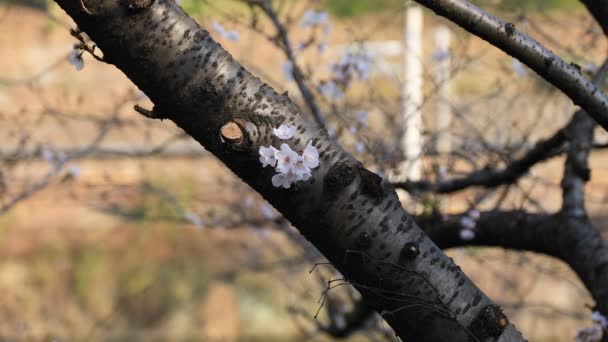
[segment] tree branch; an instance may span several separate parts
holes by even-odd
[[[417,222],[423,227],[428,236],[442,248],[448,248],[472,245],[481,246],[493,246],[510,249],[522,250],[540,253],[558,258],[567,263],[577,274],[596,301],[596,310],[608,317],[608,243],[604,241],[587,217],[579,217],[560,212],[556,214],[535,214],[522,211],[491,211],[482,213],[476,222],[474,239],[465,241],[460,236],[460,232],[463,228],[460,222],[461,215],[454,215],[445,221],[437,217],[428,218],[417,218]],[[608,337],[607,331],[604,336]]]
[[[536,41],[517,30],[514,24],[506,22],[486,12],[466,0],[415,0],[419,3],[429,8],[439,15],[445,17],[470,32],[481,38],[522,62],[564,93],[576,104],[586,111],[599,125],[608,131],[608,97],[590,81],[583,76],[578,66],[566,63],[551,51]]]
[[[388,313],[383,316],[401,339],[409,341],[523,341],[522,337],[495,304],[472,283],[460,269],[418,227],[402,208],[394,190],[386,185],[379,176],[367,170],[327,137],[323,129],[308,121],[286,95],[281,95],[252,75],[237,62],[172,0],[83,0],[91,15],[83,11],[78,0],[55,0],[104,52],[104,59],[120,69],[151,98],[156,108],[197,140],[272,204],[320,250],[361,293],[365,301],[377,311]],[[259,161],[258,147],[288,143],[296,151],[303,150],[309,141],[319,150],[321,163],[309,181],[297,183],[288,190],[272,186],[274,170],[262,167]],[[220,129],[229,122],[237,122],[245,138],[237,148],[220,137]],[[280,140],[271,133],[281,123],[297,126],[296,136],[289,140]],[[403,246],[416,246],[417,254],[402,253]]]
[[[522,157],[511,162],[503,169],[499,170],[488,168],[474,171],[464,177],[449,179],[435,183],[427,181],[406,181],[393,184],[397,187],[412,193],[423,192],[450,193],[465,189],[472,186],[482,186],[488,188],[506,184],[513,184],[522,176],[526,174],[532,166],[549,158],[554,155],[554,151],[560,147],[566,140],[566,135],[564,129],[560,129],[548,139],[539,142],[529,151]]]
[[[568,129],[569,145],[564,170],[564,175],[561,183],[563,195],[562,211],[570,215],[581,216],[586,216],[585,203],[585,193],[584,189],[585,185],[590,178],[591,171],[588,165],[588,157],[593,145],[593,134],[596,123],[583,111],[579,111],[575,115]],[[604,81],[608,72],[608,58],[602,65],[593,80],[594,84],[601,85]]]
[[[307,106],[313,115],[315,120],[319,126],[326,128],[326,121],[318,105],[312,92],[306,83],[304,75],[296,60],[287,32],[277,16],[272,6],[268,0],[248,0],[253,5],[259,6],[262,10],[270,19],[277,31],[277,35],[281,43],[281,47],[292,66],[292,76],[298,87]]]

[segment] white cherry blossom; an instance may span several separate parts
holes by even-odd
[[[282,187],[288,189],[290,188],[294,178],[294,175],[291,173],[286,174],[285,173],[281,173],[274,175],[271,180],[274,187]]]
[[[286,144],[282,144],[280,149],[275,154],[275,158],[277,159],[277,163],[276,170],[281,173],[286,174],[292,172],[296,163],[302,158],[296,152],[292,150],[290,146]]]
[[[260,146],[259,151],[260,157],[259,159],[263,166],[263,167],[270,166],[274,167],[276,165],[277,161],[275,157],[276,153],[277,153],[277,149],[271,146],[269,147]]]
[[[294,165],[293,172],[297,181],[305,181],[311,178],[312,174],[310,168],[306,166],[302,159]]]
[[[287,140],[292,138],[294,135],[296,131],[296,127],[292,125],[282,124],[277,128],[273,129],[274,134],[279,138],[283,140]]]
[[[309,141],[307,145],[302,154],[302,160],[304,165],[311,169],[313,169],[319,166],[319,154],[317,149],[312,145],[312,141]]]

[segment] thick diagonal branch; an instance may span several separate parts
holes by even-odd
[[[360,292],[366,302],[383,316],[399,336],[408,341],[523,341],[521,336],[488,297],[479,290],[453,262],[418,227],[402,208],[394,191],[385,184],[380,177],[367,170],[327,137],[325,131],[306,119],[287,96],[279,94],[246,70],[172,0],[83,0],[90,13],[84,12],[79,0],[55,0],[104,52],[104,58],[121,70],[151,98],[156,108],[197,140],[274,206],[317,247]],[[260,146],[288,144],[296,151],[302,150],[309,142],[320,151],[320,166],[314,170],[310,180],[296,184],[289,189],[273,187],[271,180],[275,171],[260,164],[258,150]],[[222,139],[220,130],[231,122],[237,124],[244,138],[236,143]],[[283,123],[295,126],[298,130],[292,139],[281,141],[272,134],[272,129]],[[419,253],[402,253],[404,246],[414,246]]]

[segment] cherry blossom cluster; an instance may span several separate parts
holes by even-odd
[[[342,56],[341,60],[337,63],[331,63],[329,67],[332,74],[332,79],[323,82],[319,88],[319,92],[326,97],[333,100],[338,101],[344,98],[344,90],[349,87],[355,77],[361,80],[365,80],[369,77],[374,59],[373,54],[367,51],[349,51]]]
[[[319,52],[323,53],[326,49],[328,44],[328,36],[332,29],[331,23],[329,20],[329,16],[327,12],[323,11],[307,10],[304,14],[300,22],[300,26],[303,28],[311,28],[322,27],[323,37],[321,41],[318,45]],[[297,48],[301,49],[305,48],[308,44],[303,43]]]
[[[480,213],[477,209],[472,209],[465,215],[460,218],[460,224],[462,228],[459,233],[461,239],[465,241],[472,241],[475,237],[475,230],[477,221],[480,217]]]
[[[317,149],[313,146],[310,140],[307,145],[300,154],[292,149],[288,144],[282,143],[279,150],[272,146],[260,146],[259,151],[260,157],[259,159],[263,167],[269,166],[274,167],[277,172],[272,178],[272,182],[273,186],[278,187],[289,188],[298,181],[306,181],[312,177],[312,169],[319,167],[319,154]],[[275,136],[282,140],[289,140],[295,135],[296,127],[292,125],[282,124],[273,130]]]

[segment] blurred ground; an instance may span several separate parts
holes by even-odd
[[[8,340],[112,340],[296,341],[301,339],[286,307],[295,299],[314,316],[321,290],[308,273],[309,265],[301,265],[298,271],[290,274],[300,290],[310,288],[310,298],[296,297],[281,270],[243,267],[254,257],[271,265],[276,258],[268,244],[280,245],[286,254],[294,253],[281,232],[273,231],[261,234],[258,226],[239,224],[241,216],[262,217],[262,200],[208,154],[193,158],[130,158],[86,159],[73,163],[79,170],[76,178],[63,174],[47,188],[0,217],[0,338]],[[0,143],[6,146],[16,143],[23,127],[32,128],[34,142],[42,144],[50,141],[54,148],[86,145],[97,126],[89,120],[71,122],[34,113],[46,113],[45,108],[64,108],[68,114],[103,117],[114,113],[126,123],[103,140],[103,148],[139,147],[162,141],[178,132],[171,123],[144,120],[132,111],[132,103],[116,108],[112,102],[136,90],[117,69],[87,59],[84,71],[76,72],[65,60],[73,42],[62,23],[70,23],[57,8],[50,8],[57,21],[30,9],[0,6]],[[492,249],[468,248],[449,253],[488,295],[504,304],[509,315],[531,341],[571,341],[577,329],[590,323],[585,304],[593,304],[579,281],[563,264],[541,256]],[[490,116],[504,109],[514,113],[510,120],[523,127],[540,117],[551,118],[532,134],[540,138],[565,122],[575,107],[564,97],[549,91],[544,98],[522,95],[501,106],[473,103],[471,111]],[[464,102],[497,83],[505,68],[510,70],[511,60],[475,39],[461,48],[483,59],[454,80],[457,96]],[[297,93],[291,84],[285,85],[280,66],[285,59],[262,38],[242,29],[240,43],[221,42],[242,62],[281,90]],[[402,18],[388,12],[336,22],[331,43],[344,43],[355,37],[372,36],[377,39],[400,39]],[[559,182],[563,158],[558,158],[533,169],[533,175],[542,175],[543,183],[530,180],[521,183],[531,197],[541,197],[545,210],[555,210],[560,204]],[[595,217],[604,214],[608,182],[608,155],[602,151],[592,153],[592,181],[588,188],[589,208]],[[559,44],[567,45],[577,40],[576,30],[583,30],[584,11],[562,14],[547,30],[563,30]],[[17,172],[16,184],[33,179],[48,167],[43,160],[32,160]],[[180,207],[198,213],[205,221],[202,229],[183,219]],[[449,199],[451,210],[464,209],[472,194],[465,192]],[[185,139],[175,150],[200,150],[196,143]],[[377,83],[386,98],[395,97],[397,92],[385,83]],[[317,56],[304,54],[302,58],[313,64],[322,62]],[[543,88],[542,82],[532,78],[529,89]],[[14,82],[38,75],[36,82]],[[605,49],[604,42],[588,54]],[[385,123],[379,119],[371,124],[380,127]],[[51,72],[39,73],[60,62]],[[211,18],[200,18],[209,27]],[[294,41],[304,36],[296,31]],[[429,16],[429,27],[437,21]],[[546,102],[538,114],[539,102]],[[361,335],[352,340],[365,340]]]

